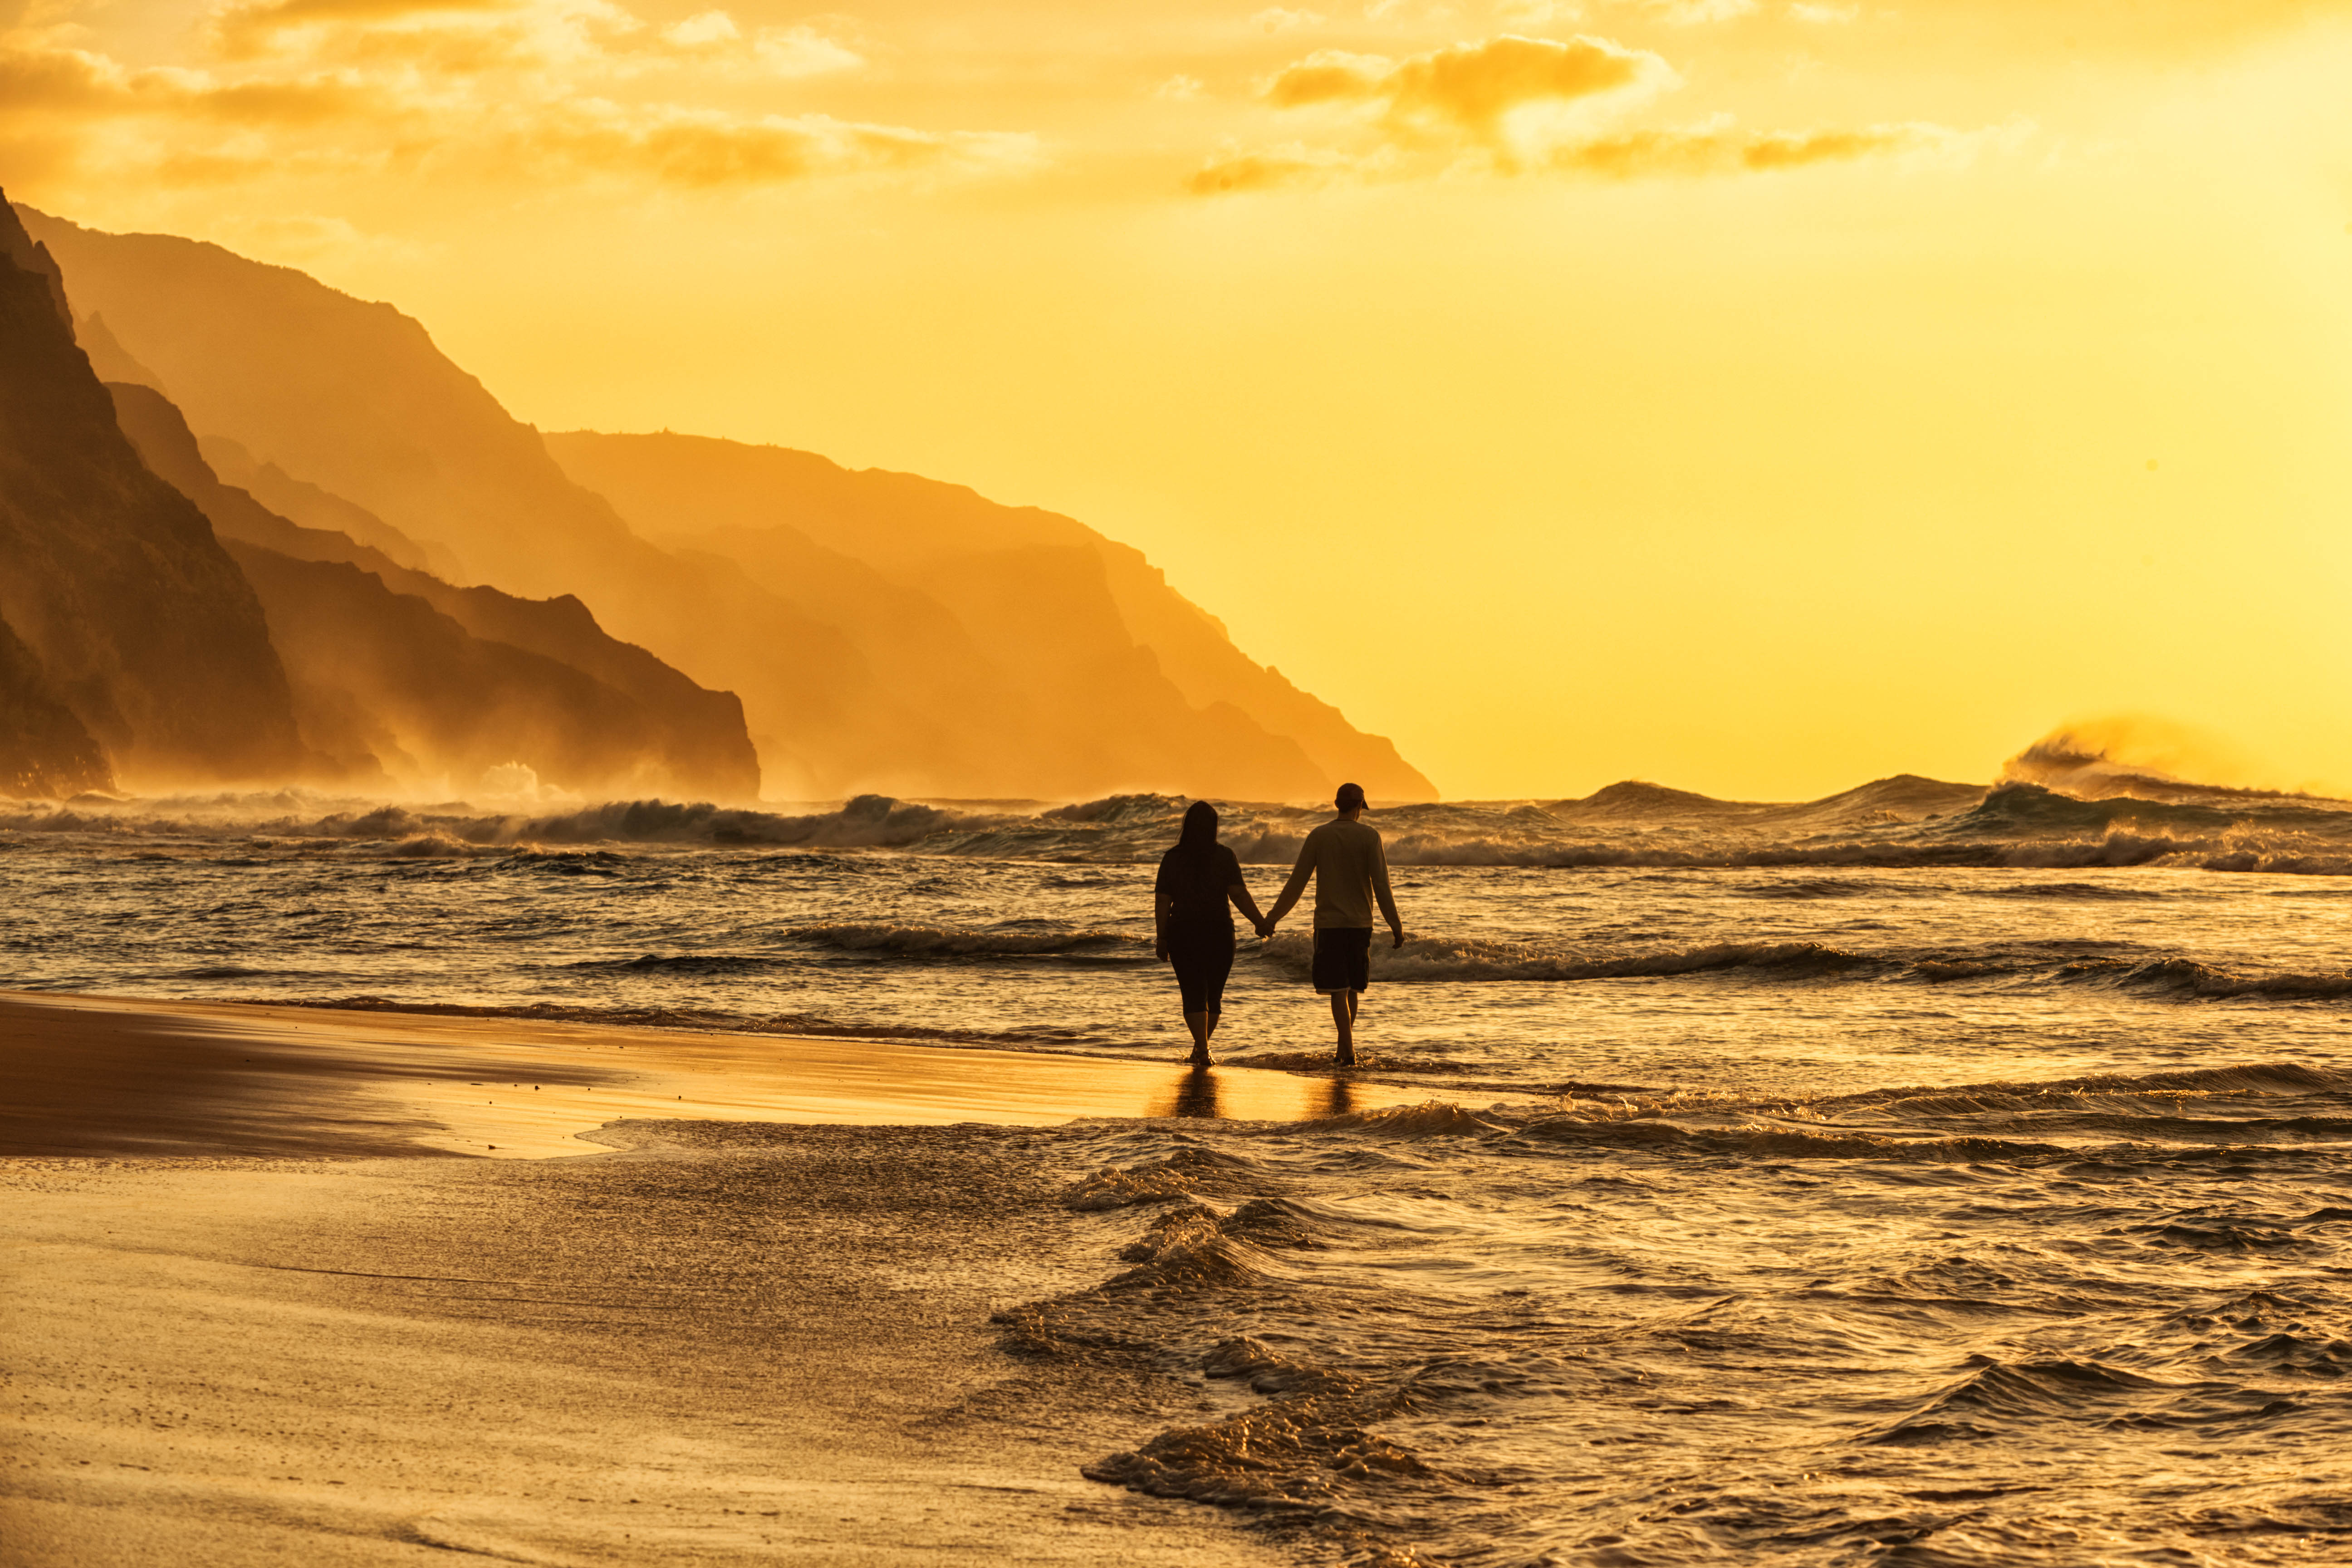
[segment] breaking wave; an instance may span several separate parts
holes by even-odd
[[[1833,868],[2085,868],[2147,866],[2310,875],[2352,875],[2352,804],[2319,797],[2200,786],[2103,773],[2081,794],[2015,775],[1988,788],[1901,774],[1809,803],[1732,803],[1643,783],[1618,784],[1577,800],[1403,805],[1376,810],[1392,864],[1407,867]],[[433,859],[599,845],[677,849],[900,850],[971,858],[1109,863],[1154,859],[1173,839],[1187,797],[1146,793],[1067,805],[905,800],[873,795],[800,812],[658,800],[616,801],[541,814],[481,811],[460,802],[426,805],[349,802],[289,789],[267,794],[121,800],[99,796],[0,809],[0,845],[18,835],[81,835],[122,840],[244,841],[247,847]],[[1324,808],[1223,801],[1224,839],[1247,864],[1287,865]],[[1793,899],[1850,896],[1835,879],[1798,879],[1756,890],[1755,897]],[[2035,776],[2080,783],[2079,772],[2042,767]],[[2095,896],[2054,884],[2041,896]]]
[[[1795,977],[1870,966],[1884,961],[1810,942],[1770,943],[1712,943],[1683,949],[1601,956],[1549,950],[1533,944],[1441,936],[1415,937],[1402,950],[1376,939],[1370,962],[1374,980],[1393,983],[1473,982],[1564,982],[1694,974],[1724,970],[1754,970]],[[1305,932],[1284,932],[1266,944],[1266,956],[1293,974],[1304,978],[1312,967],[1313,938]]]
[[[2120,959],[2088,959],[2067,964],[2059,972],[2063,979],[2104,984],[2188,998],[2225,999],[2246,997],[2326,1000],[2352,997],[2352,971],[2255,973],[2235,972],[2183,956],[2136,963]]]
[[[789,928],[783,934],[791,940],[840,952],[884,953],[908,957],[1011,957],[1078,955],[1115,958],[1150,958],[1152,945],[1150,939],[1127,933],[1098,931],[957,930],[935,927],[874,924],[835,924]]]

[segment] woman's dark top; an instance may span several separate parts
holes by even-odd
[[[1233,933],[1228,890],[1243,879],[1234,851],[1220,843],[1199,849],[1180,845],[1166,851],[1160,864],[1155,890],[1171,898],[1173,904],[1166,924],[1169,935],[1213,932]]]

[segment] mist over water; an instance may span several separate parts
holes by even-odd
[[[1108,1483],[1249,1510],[1308,1561],[1479,1563],[2319,1562],[2350,1535],[2352,1161],[2350,814],[2338,802],[2222,792],[2170,799],[1895,781],[1802,806],[1748,805],[1628,785],[1580,801],[1378,811],[1412,943],[1376,952],[1362,1026],[1373,1074],[1427,1087],[1428,1107],[1358,1113],[1335,1079],[1325,1121],[1276,1126],[1218,1121],[1217,1074],[1202,1075],[1168,1120],[1077,1125],[1038,1134],[1033,1152],[1068,1182],[1069,1244],[1100,1284],[1002,1314],[1008,1349],[1083,1376],[1174,1378],[1211,1405],[1190,1425],[1143,1425],[1088,1472]],[[0,822],[0,947],[15,986],[148,995],[471,1009],[751,1030],[843,1032],[1173,1062],[1185,1047],[1171,978],[1150,956],[1150,873],[1182,802],[1144,795],[1061,807],[867,800],[772,812],[643,803],[499,812],[282,795],[24,807]],[[1244,940],[1217,1044],[1222,1059],[1324,1070],[1328,1018],[1307,986],[1304,913],[1268,947]],[[1317,811],[1240,805],[1225,820],[1262,900]]]

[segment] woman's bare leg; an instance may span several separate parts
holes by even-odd
[[[1187,1012],[1183,1016],[1192,1037],[1192,1060],[1204,1063],[1209,1057],[1208,1045],[1209,1037],[1213,1029],[1216,1016],[1206,1012]]]

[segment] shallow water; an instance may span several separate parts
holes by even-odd
[[[1083,1124],[1039,1138],[1037,1154],[1071,1179],[1070,1240],[1104,1285],[1007,1313],[1008,1342],[1025,1353],[1145,1365],[1202,1383],[1225,1415],[1196,1429],[1140,1430],[1092,1470],[1103,1481],[1254,1509],[1311,1559],[1473,1563],[2240,1563],[2352,1560],[2352,1255],[2351,879],[2065,858],[2028,835],[2006,864],[1399,864],[1394,879],[1413,942],[1377,952],[1362,1029],[1377,1073],[1423,1085],[1439,1108],[1267,1126],[1221,1121],[1213,1072],[1168,1121]],[[166,996],[471,1007],[739,1027],[871,1033],[1135,1058],[1181,1055],[1172,980],[1149,956],[1147,836],[1126,828],[1077,852],[1067,824],[917,836],[923,848],[821,848],[616,836],[591,844],[450,839],[386,817],[381,832],[288,832],[285,819],[115,811],[83,823],[20,819],[0,843],[0,944],[11,986]],[[1226,1058],[1308,1067],[1328,1048],[1328,1016],[1305,984],[1304,914],[1267,950],[1244,942],[1218,1045]],[[1279,868],[1249,868],[1269,901]]]
[[[1088,1470],[1105,1482],[1259,1510],[1319,1554],[1454,1563],[1906,1563],[1939,1564],[2340,1562],[2352,1552],[2352,1292],[2346,1288],[2352,1231],[2352,1082],[2336,1071],[2283,1068],[1834,1100],[1633,1107],[1589,1100],[1538,1110],[1381,1112],[1297,1128],[1095,1129],[1088,1150],[1120,1172],[1071,1188],[1106,1266],[1103,1287],[1007,1314],[1016,1344],[1057,1357],[1141,1358],[1227,1391],[1232,1413],[1202,1426],[1147,1434]]]
[[[2352,1010],[2352,879],[2159,868],[1664,868],[1399,866],[1393,879],[1412,940],[1401,952],[1377,941],[1362,1038],[1388,1067],[1495,1087],[1722,1085],[1781,1093],[1843,1092],[1886,1082],[2144,1071],[2210,1059],[2328,1059]],[[625,1018],[701,1015],[711,1024],[953,1037],[1013,1046],[1149,1056],[1180,1048],[1171,977],[1150,956],[1150,866],[1063,863],[908,852],[689,848],[635,844],[417,858],[379,853],[380,845],[150,829],[16,835],[0,853],[0,952],[17,987],[230,999],[574,1009]],[[1279,1058],[1328,1047],[1328,1017],[1304,984],[1309,936],[1302,910],[1268,947],[1244,940],[1217,1046],[1229,1056]],[[1270,903],[1279,868],[1246,873]]]

